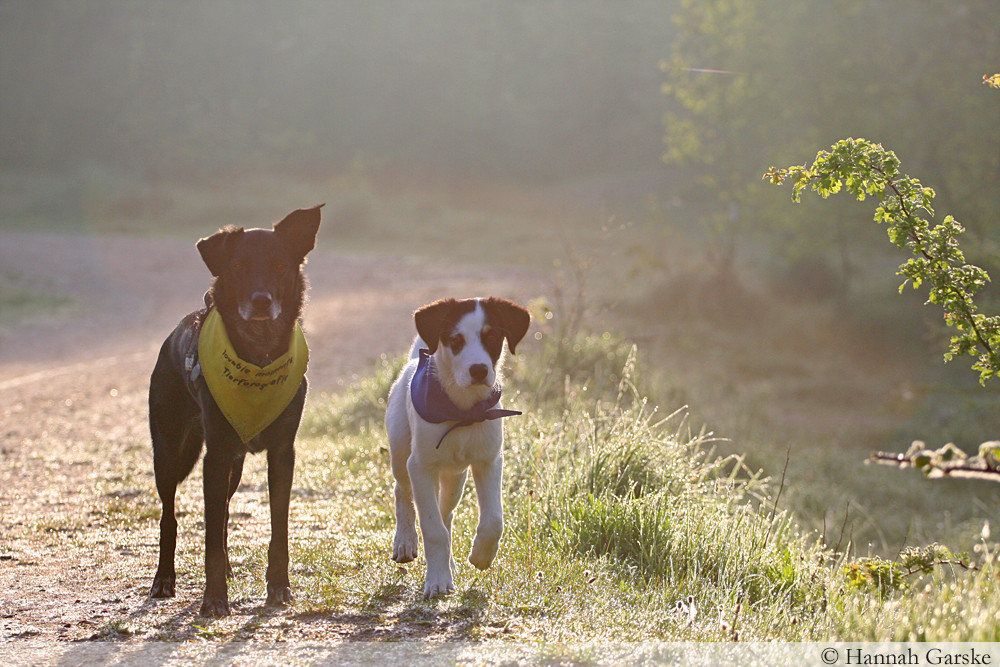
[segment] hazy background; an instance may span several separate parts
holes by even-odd
[[[100,164],[148,179],[170,170],[211,172],[226,167],[346,167],[362,151],[376,167],[495,177],[525,182],[660,168],[662,116],[674,102],[659,91],[664,76],[659,64],[672,56],[677,29],[672,20],[680,1],[346,2],[152,2],[20,1],[0,2],[1,157],[5,168],[63,169]],[[861,134],[893,146],[912,170],[941,188],[961,190],[960,180],[971,179],[979,188],[997,181],[998,105],[980,80],[1000,59],[1000,8],[993,0],[779,2],[755,3],[758,26],[721,61],[711,49],[694,46],[687,55],[691,66],[737,71],[749,77],[760,101],[740,111],[777,138],[755,155],[732,154],[728,159],[762,165],[789,155],[801,161],[804,141],[828,144],[841,136]]]
[[[96,161],[148,173],[164,169],[212,169],[233,164],[265,166],[346,165],[362,150],[380,165],[403,169],[434,169],[522,179],[552,178],[572,174],[629,170],[657,164],[661,104],[657,63],[667,50],[674,8],[670,3],[540,2],[222,2],[3,2],[2,7],[3,146],[5,164],[40,168],[63,167]]]
[[[892,549],[902,537],[932,537],[996,514],[998,493],[977,483],[928,485],[902,473],[862,467],[869,448],[904,449],[915,436],[936,444],[952,438],[967,450],[998,432],[998,392],[979,388],[964,359],[943,370],[940,318],[918,295],[896,296],[894,268],[902,259],[871,220],[873,205],[844,201],[788,203],[789,192],[760,182],[768,166],[804,162],[841,137],[864,136],[895,150],[906,170],[937,190],[937,208],[968,225],[967,256],[1000,276],[1000,93],[981,84],[983,75],[1000,71],[1000,4],[996,0],[650,1],[332,2],[0,1],[0,229],[68,233],[169,234],[193,239],[227,223],[263,225],[294,208],[327,201],[323,244],[364,252],[525,266],[548,277],[538,287],[560,314],[585,310],[594,329],[612,328],[639,341],[663,403],[684,405],[776,476],[794,444],[787,501],[812,524],[840,525],[846,512],[862,512],[857,533]],[[0,291],[25,288],[0,266]],[[910,491],[870,498],[877,484]],[[890,505],[891,522],[872,516]]]

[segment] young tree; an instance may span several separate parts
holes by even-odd
[[[900,163],[893,152],[865,139],[845,139],[834,144],[829,151],[820,151],[812,164],[770,169],[763,177],[776,185],[790,179],[793,185],[792,200],[798,202],[803,191],[809,189],[824,198],[846,189],[860,201],[875,195],[880,201],[874,219],[877,224],[885,224],[891,242],[900,248],[908,247],[914,256],[900,265],[898,274],[904,277],[900,292],[909,284],[915,289],[928,284],[928,302],[942,306],[946,325],[955,329],[944,357],[946,361],[958,356],[970,355],[976,358],[972,365],[982,384],[1000,375],[1000,316],[980,313],[973,297],[990,281],[987,272],[978,266],[967,263],[958,242],[965,229],[951,215],[932,227],[934,191],[899,170]],[[917,441],[906,454],[874,454],[873,460],[917,467],[929,475],[978,477],[1000,481],[1000,442],[982,443],[978,456],[970,458],[951,443],[933,452]],[[984,77],[984,84],[1000,89],[1000,73]]]

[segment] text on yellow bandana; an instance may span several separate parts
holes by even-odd
[[[305,375],[309,352],[301,327],[296,322],[288,351],[263,368],[240,359],[232,346],[218,311],[213,308],[204,319],[198,342],[198,355],[202,374],[214,399],[222,412],[245,444],[276,420],[295,396]]]

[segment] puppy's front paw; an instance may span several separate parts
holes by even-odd
[[[454,585],[451,576],[438,579],[427,578],[424,589],[423,599],[427,600],[442,595],[446,595],[454,592]]]
[[[469,562],[480,570],[485,570],[489,568],[497,555],[499,545],[498,542],[491,542],[481,541],[477,539],[474,543],[468,558]]]
[[[412,561],[417,557],[419,540],[414,526],[405,527],[397,527],[394,542],[392,560],[398,563],[404,563]]]

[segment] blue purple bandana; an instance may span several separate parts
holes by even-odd
[[[429,423],[456,422],[445,433],[439,441],[437,448],[451,431],[457,428],[496,419],[523,414],[519,411],[495,408],[501,397],[501,390],[499,386],[494,386],[491,395],[486,399],[477,403],[467,410],[459,409],[447,395],[436,376],[431,370],[430,361],[431,355],[427,349],[420,349],[417,368],[411,380],[410,389],[412,403],[419,416]]]

